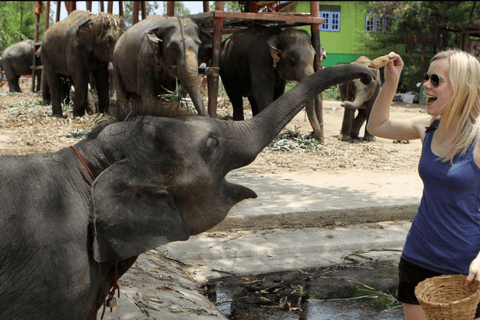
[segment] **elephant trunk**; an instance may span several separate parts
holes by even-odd
[[[178,75],[180,79],[184,84],[186,89],[189,94],[196,109],[199,115],[204,116],[208,116],[203,100],[201,96],[200,89],[198,83],[198,59],[196,54],[192,49],[187,49],[184,58],[179,61],[178,66]]]
[[[314,99],[321,92],[334,85],[361,77],[363,83],[368,84],[374,76],[373,72],[366,67],[355,65],[340,65],[326,68],[318,71],[300,83],[271,104],[256,116],[248,120],[235,122],[225,122],[229,135],[229,143],[235,144],[234,152],[230,155],[230,159],[236,159],[227,170],[232,170],[239,167],[245,166],[252,162],[256,157],[281,131],[291,120],[306,104]]]
[[[364,104],[367,98],[367,94],[365,88],[360,88],[357,86],[355,90],[355,97],[354,101],[345,101],[341,103],[342,106],[347,108],[354,109],[360,109]]]

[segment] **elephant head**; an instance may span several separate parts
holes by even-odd
[[[307,78],[252,119],[238,122],[220,120],[207,117],[156,117],[146,116],[134,122],[126,122],[105,126],[92,133],[91,141],[77,146],[81,153],[91,154],[93,150],[103,150],[103,159],[119,159],[103,171],[98,155],[93,163],[89,164],[95,175],[99,174],[93,185],[94,227],[95,232],[94,247],[95,259],[100,262],[128,258],[171,241],[182,240],[211,228],[223,220],[233,205],[245,199],[257,197],[255,192],[245,187],[227,182],[225,177],[229,171],[248,165],[266,147],[301,109],[320,92],[338,83],[361,76],[363,82],[368,83],[374,74],[369,69],[359,66],[345,65],[326,68]]]
[[[366,85],[356,79],[342,84],[340,86],[341,91],[345,92],[345,97],[347,97],[347,92],[349,92],[351,98],[347,99],[341,103],[341,106],[353,109],[365,108],[368,101],[370,101],[377,93],[378,95],[377,81],[380,81],[379,72],[376,68],[374,71],[375,75],[374,81]],[[369,67],[371,60],[364,56],[359,57],[353,64]]]
[[[149,30],[145,34],[152,45],[156,54],[156,58],[161,62],[163,69],[170,77],[179,79],[184,85],[191,98],[194,105],[200,115],[207,115],[198,84],[198,67],[200,63],[205,61],[211,56],[212,44],[212,36],[201,30],[191,19],[183,18],[167,18],[171,26],[166,25],[162,25]]]
[[[101,12],[93,16],[80,25],[79,25],[75,33],[77,38],[80,43],[83,43],[87,52],[97,58],[103,61],[113,61],[113,52],[116,43],[125,30],[123,18],[118,16],[112,15]]]

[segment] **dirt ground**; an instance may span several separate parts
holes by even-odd
[[[313,152],[303,149],[288,151],[272,151],[269,147],[263,150],[252,164],[242,169],[252,175],[279,173],[297,171],[330,170],[385,172],[392,171],[400,172],[412,170],[416,171],[421,148],[421,141],[394,141],[378,138],[373,142],[342,142],[338,140],[344,110],[340,105],[340,101],[324,101],[324,132],[325,140],[323,146]],[[35,153],[53,152],[76,143],[98,123],[110,117],[100,114],[87,115],[79,118],[73,118],[71,110],[63,113],[69,116],[65,119],[50,117],[52,106],[40,106],[41,94],[30,92],[31,82],[20,83],[23,93],[8,93],[8,85],[0,86],[0,156]],[[394,102],[391,112],[392,117],[409,118],[425,112],[424,106],[399,102]],[[288,130],[296,130],[302,134],[308,134],[311,130],[305,111],[301,111],[287,126]],[[219,98],[218,111],[219,117],[233,113],[228,99]],[[359,135],[363,136],[363,129]]]

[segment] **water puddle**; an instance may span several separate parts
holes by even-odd
[[[403,309],[390,292],[395,292],[397,280],[395,270],[396,266],[388,265],[383,265],[376,268],[322,268],[280,272],[247,276],[226,277],[210,281],[207,285],[207,296],[228,319],[233,320],[325,320],[330,319],[369,320],[396,320],[404,319]],[[371,287],[377,283],[384,288]],[[355,279],[361,279],[369,285],[363,283]]]

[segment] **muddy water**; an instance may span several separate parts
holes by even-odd
[[[303,320],[348,319],[391,320],[404,319],[402,307],[395,298],[395,290],[398,279],[394,263],[373,266],[341,267],[337,269],[325,268],[300,270],[247,276],[229,277],[214,280],[207,284],[209,298],[225,316],[232,320]]]

